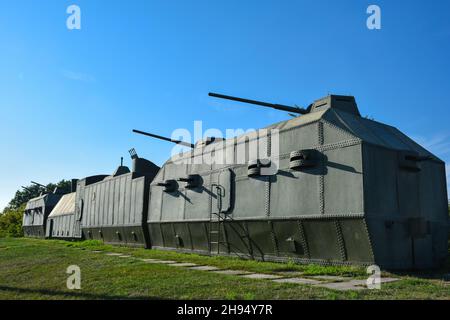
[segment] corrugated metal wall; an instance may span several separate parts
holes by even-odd
[[[126,174],[121,176],[109,179],[92,185],[86,186],[84,200],[84,208],[82,224],[83,228],[96,227],[121,226],[142,224],[144,199],[145,179],[143,176],[132,180],[132,174]]]

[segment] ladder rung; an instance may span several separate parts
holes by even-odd
[[[219,244],[221,242],[215,242],[211,241],[210,243],[213,244]]]

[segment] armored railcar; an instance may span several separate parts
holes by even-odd
[[[291,260],[302,263],[378,265],[390,269],[428,268],[438,266],[447,256],[447,197],[444,162],[420,146],[394,127],[361,117],[354,97],[330,95],[313,103],[302,116],[270,126],[267,130],[277,129],[278,141],[270,133],[264,143],[268,157],[264,160],[247,152],[244,163],[238,163],[238,150],[250,150],[249,143],[260,139],[258,132],[223,141],[218,139],[205,148],[205,144],[197,144],[193,150],[166,162],[151,184],[151,200],[149,205],[148,226],[154,248],[207,254],[230,255],[263,260],[286,261]],[[225,162],[208,164],[197,158],[224,155],[235,160],[230,164]],[[267,164],[279,162],[276,174],[262,175],[262,170]],[[275,142],[279,145],[277,153],[270,153]]]
[[[48,193],[32,199],[27,202],[23,216],[23,225],[24,236],[27,237],[44,238],[46,234],[46,227],[47,219],[50,213],[56,205],[62,196],[62,194],[56,193]]]
[[[145,159],[141,158],[132,150],[133,166],[131,173],[128,167],[122,165],[117,168],[113,175],[106,177],[100,181],[90,184],[80,181],[77,188],[76,210],[81,218],[82,231],[84,239],[97,239],[106,243],[139,247],[150,247],[150,240],[146,226],[150,183],[159,170],[158,166]]]

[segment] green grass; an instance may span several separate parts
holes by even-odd
[[[357,267],[326,267],[314,265],[297,265],[293,263],[277,263],[261,262],[222,257],[212,257],[164,251],[137,249],[104,245],[96,241],[71,242],[48,240],[2,238],[0,242],[0,299],[245,299],[249,300],[258,299],[450,299],[450,286],[441,280],[442,274],[450,272],[450,262],[442,269],[432,273],[410,274],[397,274],[403,281],[382,285],[382,290],[369,290],[354,292],[342,292],[304,285],[290,284],[279,284],[265,280],[252,280],[238,277],[172,267],[165,265],[147,264],[137,259],[115,257],[91,252],[91,250],[125,253],[137,258],[153,258],[179,261],[264,273],[279,273],[289,276],[295,276],[287,271],[298,271],[306,275],[349,275],[361,278],[366,277],[365,269]],[[82,273],[82,289],[73,291],[66,288],[66,268],[70,265],[79,265]]]

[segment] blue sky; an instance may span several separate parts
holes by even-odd
[[[132,134],[130,129],[137,128],[169,136],[175,128],[193,129],[193,121],[202,120],[205,128],[257,128],[289,118],[285,113],[261,108],[216,101],[206,96],[211,91],[285,104],[305,105],[329,93],[355,95],[362,114],[397,127],[446,161],[450,160],[449,98],[450,88],[450,1],[264,1],[211,0],[171,1],[133,0],[129,1],[45,0],[2,0],[0,4],[0,174],[0,208],[6,205],[16,189],[34,179],[43,183],[100,173],[111,173],[119,163],[121,155],[128,161],[127,150],[134,146],[140,155],[161,165],[169,155],[173,145]],[[382,14],[382,30],[368,30],[366,9],[371,4],[379,4]],[[66,29],[67,6],[77,4],[82,12],[82,30]]]

